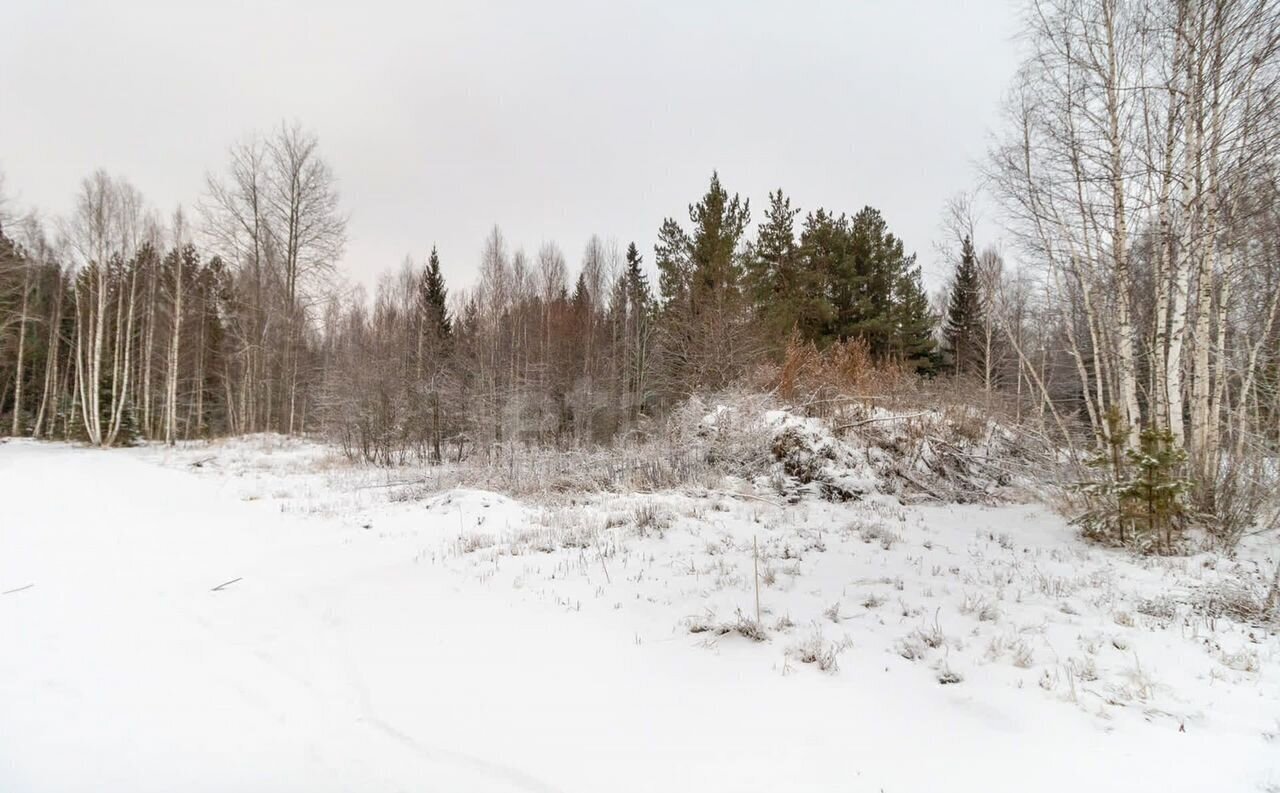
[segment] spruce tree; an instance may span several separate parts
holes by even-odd
[[[914,254],[903,260],[903,266],[896,279],[892,306],[893,318],[893,354],[920,373],[936,371],[936,345],[933,335],[935,320],[922,284],[920,267],[914,264],[916,258]]]
[[[420,429],[430,441],[430,460],[436,464],[442,461],[444,426],[442,415],[442,403],[449,362],[452,357],[454,328],[447,307],[447,290],[442,273],[437,249],[434,245],[419,281],[418,298],[418,375],[421,379],[424,399],[416,405]]]
[[[651,297],[648,279],[642,268],[642,257],[633,241],[629,245],[625,255],[626,263],[626,269],[623,276],[625,282],[628,301],[634,306],[647,306]]]
[[[980,367],[982,355],[980,342],[984,317],[976,255],[970,238],[966,236],[963,240],[960,259],[956,266],[943,332],[951,357],[950,363],[957,374],[975,371]]]
[[[644,409],[647,371],[649,366],[649,336],[653,312],[653,304],[648,279],[642,268],[642,257],[633,241],[626,250],[626,267],[620,279],[620,287],[625,298],[627,312],[623,330],[625,357],[623,378],[630,420],[635,421]]]
[[[574,294],[572,300],[575,315],[579,317],[581,321],[585,322],[593,309],[592,302],[592,297],[586,281],[586,273],[580,273],[576,282]]]
[[[452,334],[452,322],[447,310],[447,291],[441,269],[437,250],[434,245],[420,280],[418,302],[421,321],[441,340],[447,340]]]

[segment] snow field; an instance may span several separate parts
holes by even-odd
[[[530,501],[452,486],[433,493],[433,471],[352,469],[315,444],[263,436],[214,444],[108,452],[16,442],[0,445],[0,490],[7,506],[0,530],[0,592],[0,614],[0,788],[7,790],[702,790],[1271,790],[1280,784],[1280,642],[1272,631],[1217,613],[1214,595],[1266,575],[1268,548],[1245,548],[1239,558],[1142,559],[1081,544],[1062,520],[1041,506],[903,506],[881,495],[839,504],[806,497],[794,505],[739,480],[718,489],[645,494],[563,493]]]

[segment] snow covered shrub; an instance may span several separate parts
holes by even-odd
[[[660,533],[670,526],[672,519],[670,512],[665,508],[653,502],[647,502],[635,508],[634,515],[634,524],[638,532],[643,536],[653,532]]]
[[[944,663],[941,669],[939,670],[936,678],[938,683],[943,685],[956,684],[963,682],[963,677],[958,673],[952,670],[949,666]]]
[[[1013,666],[1024,669],[1030,668],[1033,662],[1034,654],[1030,644],[1015,633],[1007,636],[997,634],[991,638],[985,652],[985,657],[988,661],[995,662],[1007,655]]]
[[[756,620],[745,615],[742,611],[738,609],[735,622],[721,626],[721,633],[734,632],[753,641],[762,642],[768,640],[768,635],[761,623]]]
[[[1219,659],[1224,666],[1235,671],[1242,672],[1257,673],[1260,668],[1260,661],[1257,653],[1246,649],[1233,653],[1222,652]]]
[[[837,458],[832,444],[828,439],[815,438],[813,433],[804,433],[797,424],[786,424],[773,438],[771,451],[776,459],[781,462],[783,471],[803,483],[809,483],[820,477],[828,464]]]
[[[934,613],[936,614],[933,626],[925,626],[915,631],[913,635],[921,644],[931,649],[938,649],[946,646],[947,640],[941,629],[939,619],[940,609]]]
[[[1280,468],[1274,459],[1261,450],[1247,448],[1243,444],[1223,451],[1215,468],[1216,476],[1212,483],[1197,483],[1193,497],[1202,510],[1201,521],[1214,545],[1225,550],[1234,549],[1244,535],[1255,526],[1280,526]]]
[[[1084,682],[1093,682],[1099,679],[1099,675],[1095,660],[1091,657],[1085,657],[1081,659],[1074,658],[1068,659],[1068,668],[1074,678]]]
[[[1168,623],[1177,617],[1177,607],[1175,602],[1167,596],[1161,596],[1150,598],[1140,598],[1133,609],[1137,612],[1163,623]]]
[[[1191,601],[1192,610],[1197,614],[1214,618],[1223,617],[1247,624],[1264,624],[1277,618],[1274,607],[1268,607],[1268,596],[1275,597],[1242,577],[1224,580],[1198,590]]]
[[[999,609],[991,600],[980,594],[965,593],[959,610],[963,614],[973,616],[980,621],[996,621],[999,617]]]
[[[839,670],[838,655],[852,643],[847,639],[839,643],[827,642],[820,631],[815,629],[807,638],[787,648],[786,654],[801,663],[816,665],[821,671],[833,673]]]
[[[1121,701],[1136,700],[1144,702],[1151,699],[1159,685],[1147,670],[1143,668],[1140,659],[1135,655],[1134,664],[1132,668],[1124,670],[1123,674],[1129,682],[1118,686],[1110,686]]]
[[[678,446],[695,451],[701,461],[720,473],[752,479],[769,471],[771,461],[769,447],[770,431],[763,419],[772,404],[769,395],[740,392],[725,392],[716,395],[712,405],[696,394],[674,410],[669,421],[668,430],[672,442]]]
[[[925,645],[919,640],[915,633],[911,635],[900,639],[895,645],[896,652],[902,657],[909,661],[915,661],[923,659],[926,655]]]
[[[771,455],[783,475],[798,486],[816,486],[820,495],[830,500],[842,501],[858,498],[877,489],[877,477],[857,451],[835,438],[828,426],[819,419],[801,417],[787,411],[775,410],[766,414],[765,421],[772,432]]]
[[[692,634],[711,632],[715,631],[718,626],[716,622],[714,613],[708,608],[704,614],[686,617],[683,622],[688,632]]]
[[[1077,484],[1075,489],[1085,496],[1087,509],[1072,520],[1087,538],[1100,542],[1132,547],[1144,552],[1174,553],[1182,550],[1181,538],[1188,514],[1185,497],[1192,483],[1180,475],[1187,458],[1185,451],[1176,445],[1170,432],[1150,429],[1141,432],[1139,449],[1126,449],[1117,411],[1113,410],[1109,418],[1112,442],[1110,448],[1089,461],[1089,466],[1103,472],[1101,479]]]
[[[890,550],[900,537],[882,524],[871,523],[858,527],[859,538],[865,543],[869,544],[874,542],[880,545],[883,550]]]
[[[768,640],[768,635],[763,625],[748,616],[738,609],[733,620],[721,622],[717,621],[715,613],[709,607],[704,614],[687,617],[681,621],[687,631],[692,634],[707,633],[713,633],[718,636],[735,633],[756,642],[762,642]]]
[[[458,541],[458,551],[463,554],[473,553],[477,551],[491,547],[497,544],[497,540],[493,535],[478,533],[461,536]]]
[[[766,564],[761,572],[760,577],[761,582],[766,586],[774,586],[777,581],[777,570],[771,565]]]
[[[943,416],[955,437],[966,440],[972,443],[979,443],[985,441],[990,427],[990,421],[984,414],[972,406],[964,405],[948,405],[943,410]]]

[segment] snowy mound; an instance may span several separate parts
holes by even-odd
[[[793,502],[808,494],[831,500],[849,500],[875,494],[894,496],[903,501],[994,502],[1008,499],[1013,486],[1026,481],[1018,472],[1027,469],[1030,459],[1014,433],[971,411],[927,410],[902,414],[876,407],[851,409],[831,418],[809,417],[787,409],[765,409],[755,402],[738,405],[717,404],[697,422],[696,440],[703,444],[708,460]]]

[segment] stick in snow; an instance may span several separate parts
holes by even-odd
[[[14,593],[26,590],[31,588],[35,585],[32,583],[24,586],[2,592],[0,592],[0,595],[5,595]]]
[[[226,587],[239,581],[242,580],[242,577],[237,577],[216,586],[209,591],[221,591]]]
[[[759,558],[757,537],[753,536],[753,552],[754,562],[755,584],[756,626],[761,627],[759,585],[759,573],[758,564]]]

